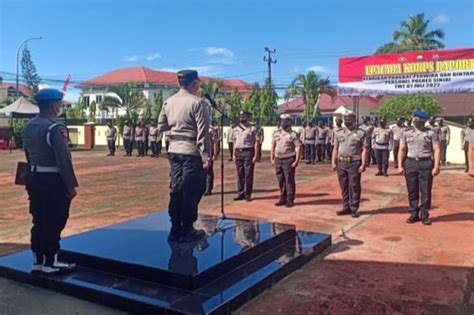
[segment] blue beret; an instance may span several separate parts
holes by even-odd
[[[54,101],[62,100],[63,98],[63,93],[60,91],[55,89],[47,88],[41,90],[35,94],[34,98],[37,102]]]
[[[429,117],[428,113],[425,112],[420,110],[416,110],[418,111],[413,112],[412,117],[415,117],[426,120],[430,118]]]

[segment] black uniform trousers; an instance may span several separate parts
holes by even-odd
[[[388,170],[389,158],[389,150],[387,149],[374,149],[376,155],[376,159],[378,167],[378,171],[383,173],[386,174]]]
[[[238,195],[246,198],[250,197],[253,191],[254,165],[252,162],[255,152],[253,148],[247,149],[236,149],[236,154],[235,161],[237,172],[238,179],[237,180]]]
[[[343,210],[348,211],[354,212],[358,211],[360,203],[361,193],[361,175],[359,172],[359,168],[363,162],[359,161],[347,162],[343,162],[337,161],[337,173],[342,195],[343,203]]]
[[[67,196],[67,189],[58,173],[39,173],[33,172],[27,182],[26,188],[28,193],[30,202],[29,209],[33,219],[32,221],[33,225],[31,229],[31,249],[35,254],[51,256],[57,253],[60,248],[61,233],[65,226],[69,216],[70,200]]]
[[[440,143],[440,149],[441,161],[444,166],[446,163],[446,159],[447,145],[447,141],[445,140],[441,140]]]
[[[304,160],[306,159],[306,145],[303,143],[301,147],[302,152],[301,159]]]
[[[395,166],[397,169],[398,165],[398,156],[400,145],[400,140],[394,140],[393,155]]]
[[[137,148],[138,152],[138,156],[144,156],[145,154],[145,142],[141,140],[137,140],[136,143]]]
[[[291,157],[285,158],[275,158],[275,166],[276,174],[280,190],[280,201],[289,201],[293,202],[295,198],[295,168],[291,166],[295,161],[295,156]]]
[[[228,147],[230,158],[229,160],[232,161],[233,159],[234,144],[233,142],[229,142],[228,145]]]
[[[323,144],[317,144],[317,152],[318,162],[320,162],[324,160],[325,158],[326,148],[326,144],[322,143]]]
[[[465,141],[463,149],[464,151],[465,160],[466,170],[467,172],[469,169],[469,160],[468,156],[469,148],[469,142]]]
[[[132,140],[126,139],[124,139],[124,147],[127,155],[131,155],[133,150],[133,145]]]
[[[326,157],[330,162],[332,158],[332,154],[334,146],[332,144],[328,143],[327,145],[326,143]]]
[[[168,156],[171,168],[170,175],[171,176],[169,209],[169,213],[172,224],[177,227],[182,227],[188,229],[192,228],[193,223],[197,220],[198,210],[198,205],[201,199],[205,189],[206,179],[206,174],[202,166],[201,158],[198,156],[169,153]]]
[[[262,143],[259,143],[258,146],[258,151],[259,149],[258,153],[257,160],[259,162],[261,162],[262,156]]]
[[[314,144],[308,144],[308,143],[304,145],[305,149],[305,156],[308,163],[314,163],[315,159],[315,149],[316,149]]]
[[[213,167],[214,163],[213,161],[210,161],[210,164],[208,169],[206,173],[206,188],[205,193],[212,193],[212,192],[214,185],[214,171]]]
[[[113,155],[115,155],[116,148],[115,145],[115,140],[111,139],[113,140],[107,140],[108,149],[110,154]]]
[[[152,154],[152,156],[157,156],[159,155],[158,148],[158,143],[155,141],[151,141],[150,143]]]
[[[431,207],[431,196],[433,180],[432,172],[434,164],[431,159],[422,160],[418,161],[414,159],[407,157],[404,163],[404,170],[408,193],[409,205],[409,212],[422,211],[428,212]]]

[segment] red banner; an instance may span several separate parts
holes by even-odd
[[[474,92],[474,48],[408,52],[396,54],[385,54],[356,57],[345,57],[339,59],[339,82],[338,89],[339,95],[366,95],[389,94],[428,93],[461,92]]]

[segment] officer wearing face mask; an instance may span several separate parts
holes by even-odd
[[[461,131],[461,148],[464,152],[465,156],[465,167],[466,165],[465,172],[469,172],[469,146],[470,144],[474,144],[474,118],[470,116],[467,123],[467,127]]]
[[[398,117],[396,121],[396,125],[392,127],[393,136],[393,140],[394,144],[393,147],[394,167],[398,169],[398,155],[400,144],[400,140],[403,134],[404,129],[403,124],[404,120],[402,117]]]
[[[337,212],[337,215],[350,215],[355,218],[359,216],[358,212],[360,203],[361,189],[361,175],[365,170],[365,163],[369,147],[370,139],[365,131],[356,127],[356,117],[355,113],[351,111],[347,111],[344,115],[344,122],[345,128],[339,130],[335,133],[334,144],[334,148],[332,158],[332,164],[333,170],[337,172],[343,200],[343,209]]]
[[[450,127],[445,124],[444,119],[440,117],[440,118],[437,119],[438,125],[438,133],[440,144],[441,155],[441,159],[442,165],[446,165],[447,159],[446,157],[447,149],[450,143]]]
[[[273,134],[270,156],[271,162],[275,167],[276,174],[280,190],[280,199],[275,205],[276,206],[294,207],[295,192],[295,171],[300,159],[301,151],[301,142],[298,133],[292,130],[292,123],[291,116],[287,114],[280,115],[281,121],[281,127],[279,131]]]
[[[405,175],[408,193],[410,217],[405,221],[411,224],[421,220],[423,224],[430,225],[429,212],[431,205],[431,193],[433,181],[433,177],[439,174],[440,170],[440,148],[438,134],[425,126],[428,116],[427,112],[419,111],[415,111],[412,116],[412,120],[414,128],[404,132],[400,144],[400,149],[398,158],[399,162],[399,173]]]
[[[368,116],[363,116],[362,118],[363,122],[361,126],[360,125],[361,129],[365,131],[366,135],[370,138],[372,137],[374,129],[374,127],[371,123],[370,117]],[[365,165],[368,166],[370,165],[372,160],[372,164],[376,164],[375,155],[372,151],[372,144],[370,140],[369,143],[368,153],[366,158]]]
[[[39,114],[24,127],[22,134],[25,151],[31,174],[27,181],[26,187],[29,197],[30,204],[29,208],[33,219],[33,226],[31,230],[31,247],[34,257],[32,271],[53,274],[72,270],[75,265],[58,261],[59,242],[61,233],[65,226],[68,218],[70,205],[76,194],[76,188],[78,184],[74,171],[70,152],[68,146],[68,128],[54,120],[61,114],[63,93],[54,89],[43,89],[34,96],[40,110]]]
[[[376,155],[376,159],[378,167],[378,171],[374,176],[383,176],[387,177],[388,175],[387,170],[388,172],[389,153],[393,147],[393,134],[392,130],[387,127],[387,123],[385,118],[381,118],[379,122],[379,127],[375,128],[372,138],[372,147],[374,150]]]

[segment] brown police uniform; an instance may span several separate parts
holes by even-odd
[[[237,175],[238,179],[237,181],[238,195],[237,199],[250,199],[253,189],[254,165],[252,161],[255,155],[255,149],[258,138],[258,133],[256,127],[250,125],[247,127],[240,123],[234,130],[233,134],[234,140],[235,161],[237,170]]]

